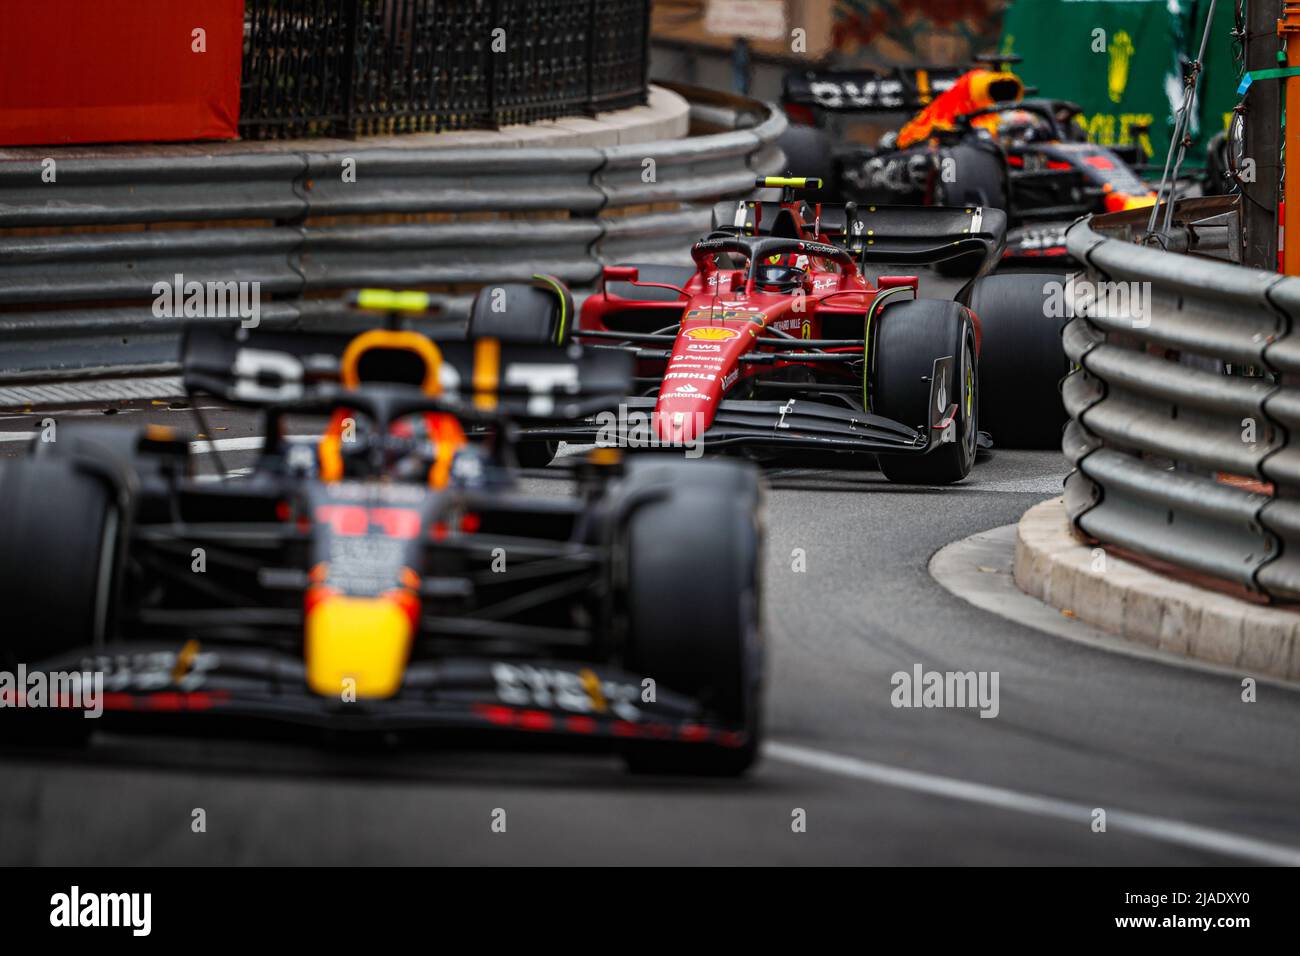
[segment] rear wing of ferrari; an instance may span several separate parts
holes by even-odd
[[[821,204],[819,216],[807,201],[800,211],[805,222],[816,220],[819,230],[833,243],[849,249],[864,267],[873,264],[930,264],[961,256],[980,254],[985,267],[990,270],[1001,257],[1006,245],[1007,218],[1004,211],[991,207],[969,206],[914,206],[875,204]],[[713,210],[713,235],[766,236],[790,237],[796,234],[793,216],[782,208],[782,203],[742,199],[719,202]]]
[[[234,404],[267,408],[310,405],[317,398],[337,397],[343,389],[362,389],[368,386],[417,386],[451,410],[535,422],[576,417],[610,406],[632,389],[633,359],[621,351],[588,349],[578,346],[526,345],[490,339],[435,340],[421,332],[372,328],[361,333],[268,331],[207,324],[188,328],[182,344],[182,378],[187,391],[209,394]]]
[[[938,95],[950,88],[966,70],[956,67],[900,67],[886,69],[823,70],[792,71],[784,77],[782,105],[819,109],[837,113],[866,112],[896,112],[913,113],[925,107]]]
[[[835,241],[846,246],[864,264],[929,264],[978,253],[983,257],[981,275],[999,262],[1006,245],[1007,218],[1004,210],[979,206],[911,206],[849,203],[844,208],[845,233]]]

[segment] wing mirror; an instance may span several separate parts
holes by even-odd
[[[605,266],[602,271],[602,280],[607,283],[612,281],[621,282],[637,282],[639,279],[639,269],[634,266]]]

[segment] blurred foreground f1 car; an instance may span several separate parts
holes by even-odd
[[[979,205],[1005,210],[1009,221],[1005,258],[1067,257],[1064,230],[1079,215],[1120,211],[1153,204],[1156,196],[1135,171],[1145,160],[1138,145],[1104,147],[1089,143],[1084,129],[1076,120],[1082,109],[1066,101],[1025,97],[1024,83],[1006,68],[1019,57],[988,57],[988,65],[962,72],[954,68],[924,69],[795,71],[784,78],[783,103],[794,124],[780,140],[790,169],[821,175],[832,185],[828,195],[843,201],[929,205]],[[849,115],[911,115],[898,134],[888,133],[875,148],[834,140],[824,126],[829,117]],[[970,275],[980,263],[975,256],[940,264],[942,273]]]
[[[748,768],[759,748],[762,659],[758,592],[759,488],[754,467],[733,461],[628,460],[604,449],[576,468],[576,490],[567,497],[528,495],[517,483],[514,438],[518,426],[580,416],[630,388],[630,360],[620,354],[479,340],[438,342],[414,331],[375,327],[355,337],[195,328],[186,337],[182,367],[188,389],[264,411],[266,440],[253,473],[233,480],[199,480],[193,473],[188,444],[162,429],[60,421],[53,442],[34,441],[27,456],[0,462],[5,532],[0,538],[0,602],[6,618],[0,663],[32,675],[102,674],[105,724],[143,729],[293,725],[343,732],[490,732],[533,742],[614,748],[637,770],[733,775]],[[0,713],[0,736],[79,740],[100,724],[70,706],[38,710],[10,687]],[[317,441],[301,445],[283,437],[288,416],[327,422]]]

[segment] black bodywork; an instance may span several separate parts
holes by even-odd
[[[820,140],[824,164],[810,169],[828,178],[828,197],[849,202],[917,205],[977,203],[1005,210],[1008,217],[1005,259],[1066,257],[1064,231],[1078,216],[1108,212],[1106,196],[1109,191],[1141,195],[1150,191],[1137,172],[1148,161],[1138,145],[1093,146],[1076,120],[1082,109],[1069,101],[1033,98],[993,105],[957,118],[954,129],[936,132],[933,141],[900,149],[890,146],[870,147],[825,136]],[[785,77],[782,102],[794,121],[822,130],[836,114],[879,114],[882,120],[915,113],[960,77],[962,69],[897,68],[891,70],[795,71]],[[994,138],[972,123],[973,119],[1014,110],[1030,119],[1025,132]],[[808,142],[799,143],[800,130],[788,138],[801,169],[807,165]],[[975,169],[973,175],[945,179],[945,162],[954,161],[948,169]]]
[[[706,703],[661,686],[651,702],[642,700],[642,675],[623,669],[619,652],[627,625],[624,532],[633,511],[679,489],[626,480],[621,462],[581,460],[568,474],[574,490],[566,496],[528,494],[520,486],[512,445],[520,425],[577,417],[627,390],[631,363],[620,354],[499,343],[499,377],[485,393],[474,380],[475,342],[442,342],[444,396],[434,398],[407,384],[379,381],[349,391],[338,384],[339,358],[351,335],[278,334],[195,327],[185,337],[184,376],[189,391],[264,410],[266,441],[252,473],[224,481],[196,476],[188,442],[137,427],[65,424],[57,444],[32,446],[32,461],[57,460],[109,487],[115,505],[114,568],[102,626],[93,634],[38,634],[37,645],[61,650],[25,658],[27,671],[102,673],[105,724],[162,727],[273,725],[344,731],[505,731],[582,745],[639,741],[741,747],[745,729],[715,718]],[[419,618],[399,691],[386,699],[345,699],[311,692],[304,673],[304,626],[307,595],[326,561],[349,572],[331,582],[349,593],[370,595],[398,585],[404,568],[418,576]],[[394,459],[428,450],[390,434],[391,423],[425,413],[454,414],[471,437],[467,465],[441,489],[383,477]],[[319,478],[315,447],[286,439],[287,420],[312,421],[344,407],[366,426],[348,477],[328,484]],[[89,731],[91,723],[76,712],[64,729]]]

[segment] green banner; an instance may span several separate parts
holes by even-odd
[[[1084,109],[1080,119],[1093,142],[1104,145],[1141,142],[1153,163],[1163,166],[1183,88],[1182,61],[1196,58],[1209,0],[1015,0],[1005,16],[1001,50],[1024,58],[1017,70],[1028,85],[1038,87],[1042,96],[1074,101]],[[1187,168],[1203,166],[1206,141],[1223,127],[1236,101],[1237,78],[1230,37],[1233,20],[1233,0],[1218,0],[1201,83],[1201,94],[1192,116],[1193,141],[1185,161]]]

